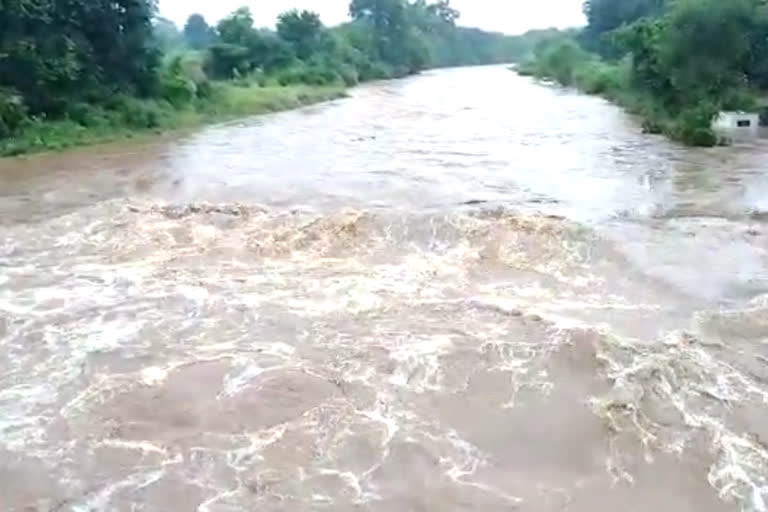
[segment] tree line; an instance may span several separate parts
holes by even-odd
[[[316,12],[291,10],[280,15],[274,29],[257,27],[273,20],[256,20],[247,7],[240,8],[211,27],[201,14],[192,14],[181,31],[172,21],[158,17],[156,0],[0,0],[0,140],[10,137],[29,123],[61,118],[86,125],[95,117],[109,117],[110,122],[139,126],[152,125],[154,116],[146,101],[150,100],[178,108],[193,108],[199,101],[211,101],[217,81],[244,81],[285,86],[298,83],[315,85],[338,84],[352,85],[359,81],[406,76],[432,67],[502,62],[514,59],[520,50],[518,39],[458,26],[459,12],[452,8],[448,0],[352,0],[349,9],[351,21],[336,27],[325,27]]]
[[[688,144],[708,146],[719,142],[711,127],[712,119],[722,110],[753,110],[768,86],[768,8],[763,0],[588,0],[583,4],[588,23],[583,30],[554,34],[537,44],[531,60],[521,68],[523,72],[551,78],[567,85],[575,85],[589,92],[603,94],[644,117],[644,128],[650,132],[662,132]]]

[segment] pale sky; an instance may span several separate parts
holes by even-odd
[[[494,31],[517,34],[532,28],[546,28],[555,26],[562,28],[584,24],[584,19],[581,9],[582,0],[452,0],[451,5],[462,12],[460,24],[466,26],[472,26]],[[172,19],[182,27],[189,13],[200,12],[212,24],[239,7],[244,6],[250,7],[255,17],[257,26],[272,27],[278,14],[291,8],[306,9],[318,12],[327,26],[335,25],[347,20],[349,0],[159,0],[161,15]]]

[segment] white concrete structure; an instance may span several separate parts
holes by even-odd
[[[758,113],[746,112],[721,112],[713,122],[713,129],[717,131],[732,133],[741,133],[746,134],[757,133],[760,121]]]

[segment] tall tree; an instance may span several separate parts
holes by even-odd
[[[279,40],[271,34],[267,35],[255,29],[253,16],[249,8],[241,7],[219,22],[217,26],[218,42],[210,47],[210,59],[208,67],[216,77],[227,78],[240,74],[247,73],[255,69],[273,66],[275,61],[284,62],[284,43]]]
[[[598,51],[606,56],[617,56],[617,48],[610,39],[604,36],[609,33],[619,28],[630,24],[643,17],[660,15],[663,9],[665,0],[585,0],[583,8],[588,24],[582,36],[585,46],[592,50]]]
[[[153,21],[155,38],[160,46],[162,48],[166,50],[177,47],[182,44],[183,38],[181,33],[176,25],[172,20],[162,17],[158,17]]]
[[[157,82],[156,69],[159,63],[159,54],[154,43],[152,21],[156,11],[155,0],[71,0],[67,1],[7,0],[0,5],[0,86],[16,90],[33,113],[63,114],[72,101],[103,99],[111,97],[115,91],[142,94],[152,94]]]
[[[304,10],[300,12],[296,10],[292,10],[281,14],[278,18],[277,27],[278,35],[284,40],[292,44],[295,50],[297,57],[303,60],[308,59],[319,46],[323,28],[319,15],[316,13]]]
[[[755,27],[757,2],[753,0],[677,0],[671,7],[657,45],[659,61],[665,73],[681,98],[687,103],[703,101],[708,98],[726,98],[728,91],[746,87],[746,71],[750,56],[750,35]]]
[[[356,22],[369,24],[374,35],[374,44],[376,51],[376,57],[393,67],[395,75],[402,75],[417,72],[424,68],[429,60],[429,50],[423,36],[409,17],[409,9],[411,5],[405,0],[352,0],[350,7],[350,15]]]
[[[241,7],[220,21],[217,26],[217,31],[222,42],[229,44],[235,44],[247,47],[256,32],[254,28],[254,19],[251,10],[247,7]]]
[[[402,0],[352,0],[349,11],[352,18],[357,21],[369,23],[372,27],[376,41],[376,46],[381,58],[390,61],[397,61],[398,46],[407,30],[406,17],[406,2]]]
[[[450,6],[450,0],[439,0],[435,3],[427,6],[426,8],[428,12],[445,23],[453,26],[460,17],[460,12]]]
[[[212,42],[215,36],[214,32],[202,15],[196,13],[189,16],[183,30],[185,39],[190,48],[197,50],[203,49],[209,46]]]

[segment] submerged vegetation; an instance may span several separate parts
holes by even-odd
[[[603,95],[642,117],[644,129],[649,132],[662,133],[689,145],[712,146],[718,141],[711,127],[712,121],[721,110],[754,110],[759,92],[768,86],[768,9],[761,0],[593,0],[586,0],[584,7],[589,24],[581,31],[553,32],[537,41],[531,55],[517,70],[521,73],[554,80],[564,85],[577,87],[587,93]]]
[[[273,20],[255,20],[249,8],[241,7],[212,27],[200,14],[192,14],[181,31],[171,20],[157,17],[156,0],[0,0],[0,154],[17,154],[33,150],[51,149],[128,135],[141,130],[162,130],[222,118],[279,110],[338,96],[346,87],[368,80],[403,77],[431,67],[509,62],[521,53],[520,39],[457,26],[459,14],[447,0],[352,0],[349,10],[351,21],[338,27],[325,27],[316,12],[291,10],[280,15],[274,29],[256,28]]]

